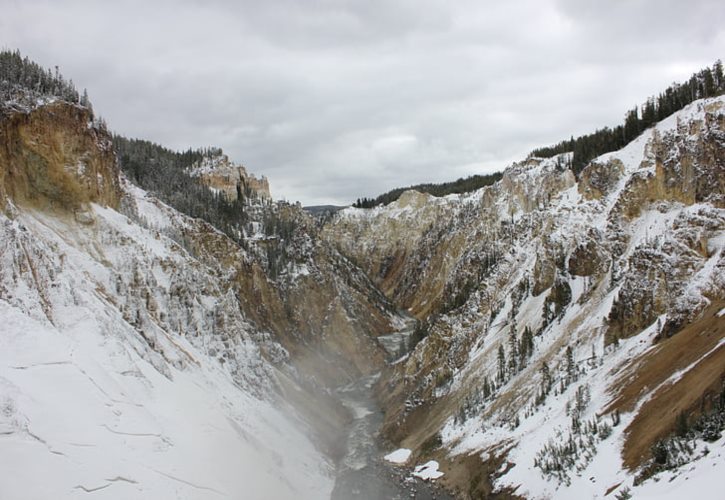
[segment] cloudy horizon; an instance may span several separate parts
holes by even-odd
[[[269,177],[273,196],[307,204],[347,204],[360,197],[371,197],[393,188],[424,182],[442,182],[478,173],[498,172],[533,149],[621,122],[626,110],[713,62],[725,54],[725,8],[717,1],[703,0],[687,2],[642,0],[605,2],[566,0],[499,2],[409,0],[356,2],[351,0],[273,1],[186,0],[95,2],[90,0],[34,1],[5,0],[0,19],[0,46],[18,50],[45,67],[59,66],[64,76],[88,91],[95,108],[119,134],[151,140],[176,150],[216,145],[251,172]]]

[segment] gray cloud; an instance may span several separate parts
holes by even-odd
[[[575,0],[502,2],[417,0],[211,1],[6,1],[0,21],[0,44],[19,49],[45,66],[57,65],[81,87],[87,87],[96,108],[116,131],[130,136],[147,138],[177,149],[217,144],[255,173],[269,175],[274,196],[309,203],[343,203],[411,183],[450,180],[461,176],[498,170],[535,147],[620,121],[626,109],[723,55],[725,44],[725,9],[716,1],[637,0],[604,2]]]

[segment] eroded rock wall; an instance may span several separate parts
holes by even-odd
[[[87,108],[59,101],[22,112],[3,110],[0,114],[0,203],[11,198],[15,203],[39,207],[48,207],[66,210],[78,210],[85,204],[92,202],[117,208],[121,194],[118,177],[118,171],[109,133],[102,127],[94,124],[92,114]]]

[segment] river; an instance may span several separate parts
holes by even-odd
[[[380,450],[378,435],[383,419],[383,414],[377,403],[373,394],[373,386],[381,374],[377,373],[360,379],[337,390],[337,394],[342,403],[349,409],[353,418],[348,430],[346,442],[346,454],[338,465],[335,485],[330,500],[400,500],[413,498],[423,500],[447,500],[452,498],[434,485],[420,479],[411,477],[411,467],[397,467],[383,461],[384,450]],[[405,327],[394,333],[379,339],[382,346],[389,352],[392,359],[400,355],[407,345],[407,340],[414,330],[415,320],[409,317]]]

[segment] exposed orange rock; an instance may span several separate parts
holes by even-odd
[[[117,208],[121,197],[118,169],[109,134],[104,128],[93,125],[91,112],[87,108],[63,102],[56,102],[35,108],[28,112],[10,112],[0,115],[0,204],[4,205],[9,198],[16,204],[73,211],[81,209],[83,204],[91,202]]]

